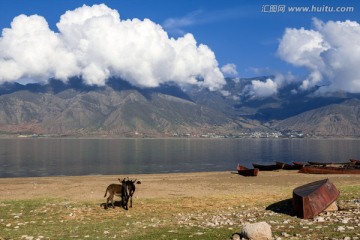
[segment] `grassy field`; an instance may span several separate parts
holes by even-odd
[[[291,204],[287,199],[291,198],[291,193],[286,188],[275,194],[267,194],[262,198],[252,199],[248,197],[242,197],[238,193],[212,197],[207,197],[135,198],[132,208],[127,211],[119,207],[105,210],[101,205],[102,201],[70,201],[65,199],[51,198],[34,198],[22,200],[6,200],[0,201],[0,239],[140,239],[179,239],[230,239],[233,234],[240,231],[243,223],[250,222],[267,221],[272,227],[273,235],[282,239],[343,239],[348,236],[352,239],[360,239],[360,207],[360,185],[340,186],[341,194],[339,198],[340,211],[333,213],[324,213],[314,220],[301,220],[291,215]]]

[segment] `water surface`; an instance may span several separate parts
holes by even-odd
[[[73,175],[108,174],[170,173],[179,172],[222,171],[231,171],[235,170],[237,163],[250,167],[253,162],[265,164],[270,164],[277,160],[289,163],[293,161],[305,162],[309,161],[332,162],[343,162],[351,158],[360,158],[360,140],[316,139],[60,139],[32,138],[30,139],[0,139],[0,177],[19,177]]]

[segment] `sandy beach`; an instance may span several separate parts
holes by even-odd
[[[112,183],[118,183],[117,179],[127,177],[140,180],[141,184],[136,185],[136,189],[135,198],[167,198],[169,199],[177,197],[212,197],[228,195],[237,196],[240,198],[251,198],[255,201],[260,198],[269,197],[270,195],[285,196],[289,197],[292,193],[292,189],[303,184],[322,179],[329,178],[337,187],[353,185],[360,185],[360,175],[318,175],[300,174],[295,171],[282,171],[262,172],[256,177],[245,177],[229,172],[212,172],[190,173],[162,174],[126,175],[110,176],[73,176],[51,177],[25,178],[4,178],[0,179],[0,200],[14,200],[38,198],[57,198],[75,201],[102,201],[106,187]]]

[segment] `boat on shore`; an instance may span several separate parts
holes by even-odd
[[[259,169],[257,168],[250,169],[243,166],[239,164],[238,163],[237,168],[238,174],[244,176],[257,176],[259,171]]]
[[[360,160],[354,159],[349,159],[351,163],[354,163],[356,165],[360,165]]]
[[[333,164],[332,162],[320,162],[308,161],[309,166],[310,165],[314,165],[325,166]]]
[[[296,165],[293,163],[294,164],[289,164],[281,162],[278,162],[277,160],[276,164],[281,166],[282,164],[282,169],[287,170],[298,170],[302,168],[304,166],[300,165]]]
[[[283,164],[278,164],[268,165],[264,165],[253,163],[252,164],[254,168],[258,168],[261,171],[269,171],[278,170],[283,168]]]
[[[294,189],[292,201],[294,213],[300,218],[309,219],[313,218],[330,206],[338,197],[340,193],[335,186],[335,185],[330,182],[329,179],[322,179],[324,180],[317,181],[303,185]]]
[[[299,167],[299,169],[300,169],[307,165],[308,165],[308,164],[301,162],[292,162],[294,166],[295,165]]]
[[[355,165],[351,166],[352,165],[347,165],[345,166],[336,167],[332,166],[306,166],[299,170],[299,173],[316,174],[360,174],[360,167],[359,167]]]

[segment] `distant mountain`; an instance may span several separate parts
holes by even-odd
[[[81,80],[73,79],[67,85],[59,81],[50,81],[47,85],[29,84],[25,86],[18,84],[7,84],[0,87],[0,131],[7,133],[45,134],[66,135],[105,135],[128,136],[167,136],[177,134],[187,134],[198,135],[210,133],[224,133],[228,134],[246,131],[250,128],[264,128],[255,122],[242,119],[235,120],[216,110],[197,104],[191,100],[187,94],[177,87],[169,85],[154,89],[140,89],[133,87],[124,81],[118,80],[109,81],[109,85],[102,87],[94,87],[82,85]]]
[[[289,130],[290,131],[299,131],[303,133],[318,136],[336,136],[340,137],[347,136],[360,137],[360,99],[351,99],[338,104],[333,104],[308,111],[275,123],[274,127],[283,131]]]
[[[57,80],[50,80],[48,84],[31,84],[23,85],[16,83],[7,83],[0,85],[0,133],[7,134],[42,134],[86,136],[90,135],[121,136],[159,136],[188,135],[199,136],[203,134],[238,135],[247,134],[257,131],[268,132],[272,131],[299,132],[319,136],[360,136],[360,127],[359,120],[360,104],[359,95],[339,94],[328,97],[319,97],[311,91],[291,94],[291,86],[287,89],[282,89],[276,96],[260,99],[253,98],[244,94],[244,90],[254,79],[264,81],[269,77],[265,77],[242,79],[228,79],[223,92],[214,92],[196,87],[188,88],[184,90],[175,85],[168,84],[155,88],[143,89],[132,86],[128,82],[118,79],[109,79],[107,86],[85,86],[79,78],[70,79],[66,84]]]

